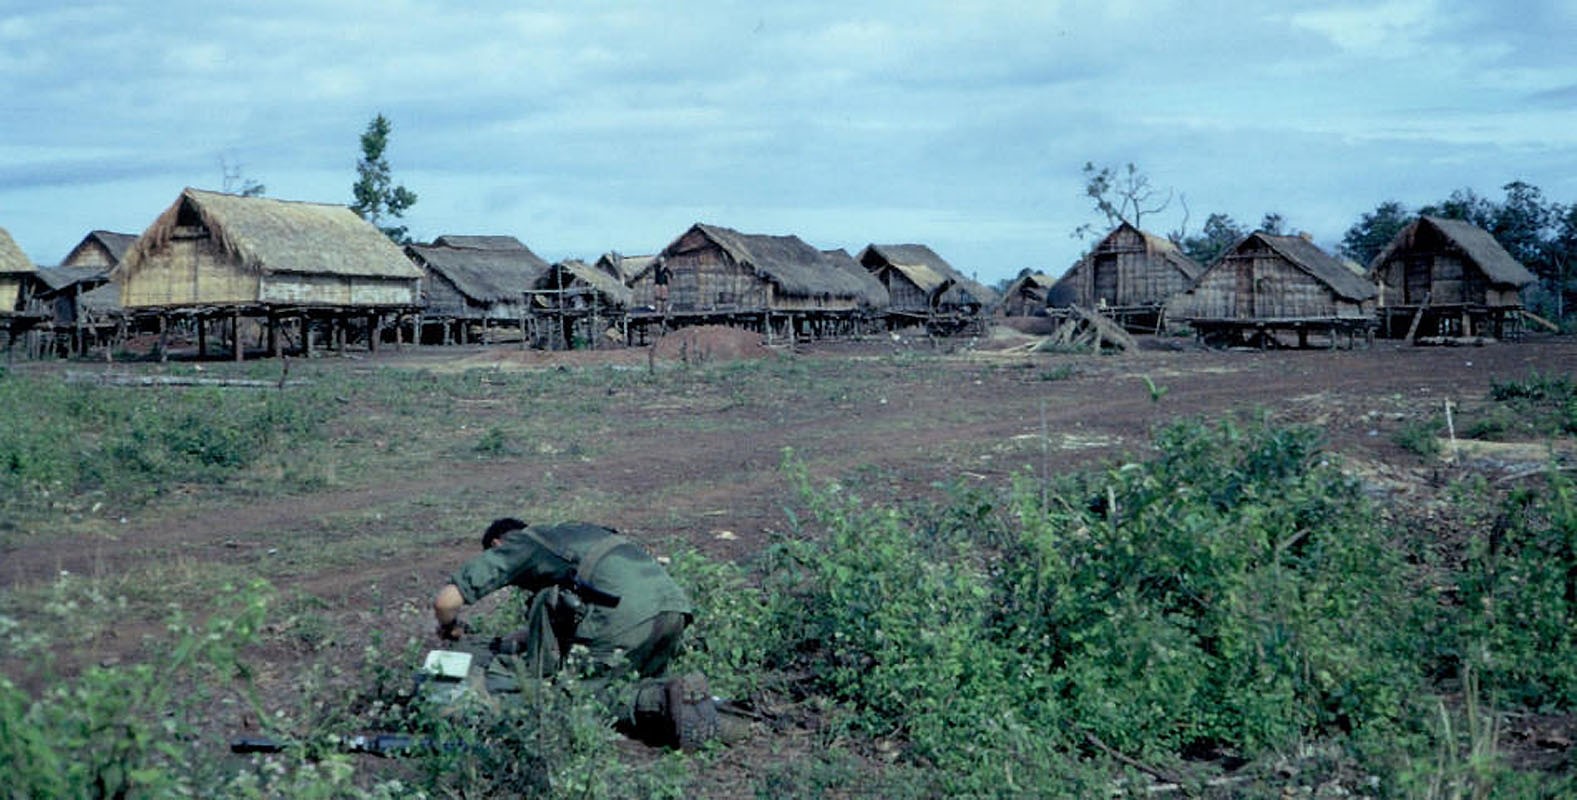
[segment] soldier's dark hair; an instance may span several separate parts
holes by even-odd
[[[484,550],[490,548],[496,541],[512,531],[524,529],[528,526],[524,521],[510,517],[505,517],[494,520],[483,533],[481,542]]]

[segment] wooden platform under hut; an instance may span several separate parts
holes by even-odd
[[[402,342],[402,322],[418,320],[420,270],[380,231],[344,206],[233,195],[188,188],[145,230],[110,274],[135,330],[154,330],[160,337],[159,351],[167,355],[173,333],[182,332],[196,340],[195,358],[210,357],[208,338],[217,333],[223,352],[240,361],[249,348],[274,356],[290,351],[309,356],[320,345],[343,351],[355,341],[374,351],[386,337]]]

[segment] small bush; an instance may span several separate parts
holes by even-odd
[[[1392,442],[1405,450],[1426,459],[1438,457],[1442,451],[1438,436],[1443,427],[1439,421],[1431,420],[1407,422],[1391,436]]]

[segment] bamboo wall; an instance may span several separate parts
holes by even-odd
[[[1160,305],[1172,296],[1189,288],[1187,276],[1173,264],[1160,255],[1150,251],[1144,237],[1136,231],[1123,227],[1102,241],[1075,269],[1076,304],[1089,308]]]
[[[90,267],[107,268],[115,266],[115,261],[102,243],[95,241],[90,246],[73,252],[70,259],[60,265],[65,266],[86,268]]]
[[[262,281],[259,298],[263,303],[344,307],[351,306],[413,306],[417,304],[417,279],[389,278],[311,274],[275,273],[266,276]]]
[[[0,273],[0,312],[21,310],[23,281],[21,273]]]
[[[259,295],[259,278],[241,266],[235,258],[221,251],[214,240],[205,233],[190,232],[183,236],[179,233],[162,250],[147,255],[135,273],[126,277],[121,286],[121,304],[127,308],[256,303]]]
[[[930,312],[930,298],[926,292],[896,269],[887,269],[882,272],[883,282],[888,290],[890,297],[889,309],[895,313],[925,314]]]
[[[1369,304],[1339,298],[1330,287],[1270,250],[1229,254],[1204,274],[1193,289],[1184,314],[1197,319],[1238,320],[1364,318],[1373,314]]]
[[[1430,305],[1482,305],[1492,307],[1520,307],[1520,294],[1515,290],[1502,290],[1492,287],[1481,270],[1455,252],[1411,252],[1388,261],[1378,272],[1384,286],[1384,294],[1389,305],[1421,305],[1427,295]]]

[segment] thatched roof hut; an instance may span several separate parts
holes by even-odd
[[[1371,320],[1377,293],[1374,286],[1302,236],[1281,236],[1255,231],[1227,250],[1200,275],[1193,289],[1172,298],[1170,316],[1196,324],[1210,321],[1253,322],[1274,324],[1337,320]]]
[[[651,267],[657,255],[638,255],[628,256],[615,252],[610,252],[601,256],[595,264],[595,268],[614,277],[626,286],[630,286],[634,279]]]
[[[1403,228],[1373,260],[1369,272],[1370,279],[1382,288],[1381,306],[1417,306],[1427,302],[1434,307],[1459,305],[1520,308],[1520,290],[1536,281],[1535,276],[1523,265],[1514,259],[1492,235],[1469,222],[1424,215]]]
[[[129,310],[228,307],[247,310],[275,307],[323,307],[345,309],[391,309],[415,307],[421,273],[383,233],[344,206],[240,196],[188,188],[141,235],[110,274],[121,289],[122,304]]]
[[[519,320],[525,291],[534,287],[548,269],[548,264],[515,238],[507,236],[442,236],[432,245],[407,245],[406,253],[423,271],[422,292],[425,315],[431,318],[458,320]]]
[[[1047,304],[1055,309],[1077,306],[1089,309],[1137,310],[1161,308],[1171,297],[1189,288],[1203,271],[1202,267],[1186,255],[1170,240],[1141,230],[1123,221],[1099,242],[1055,283],[1048,293]]]
[[[85,236],[67,255],[60,263],[60,267],[89,268],[97,268],[102,272],[113,268],[123,259],[126,253],[135,243],[138,237],[134,234],[120,233],[102,230],[94,230]]]
[[[588,303],[593,300],[603,308],[610,310],[621,310],[628,307],[632,293],[629,287],[613,276],[580,260],[573,259],[554,263],[540,276],[533,289],[546,292],[568,292]]]
[[[746,234],[724,227],[697,223],[666,247],[651,264],[631,281],[634,305],[655,307],[655,267],[660,260],[671,272],[669,310],[675,312],[854,311],[865,293],[862,282],[829,262],[820,251],[795,236]]]
[[[1367,277],[1379,287],[1383,334],[1391,336],[1447,336],[1516,334],[1521,328],[1521,290],[1537,281],[1535,276],[1486,231],[1466,221],[1423,215],[1402,229],[1373,260]]]
[[[16,243],[5,229],[0,228],[0,314],[23,311],[27,306],[37,280],[37,272],[34,264]]]
[[[1008,285],[1004,291],[1000,305],[1002,313],[1006,316],[1025,316],[1044,315],[1047,304],[1048,292],[1057,280],[1044,273],[1033,272],[1020,276]]]
[[[976,314],[994,305],[998,299],[994,291],[963,275],[925,244],[868,244],[856,257],[860,264],[877,278],[889,292],[889,313],[926,316],[936,313],[953,313]]]

